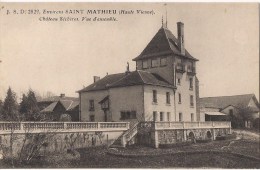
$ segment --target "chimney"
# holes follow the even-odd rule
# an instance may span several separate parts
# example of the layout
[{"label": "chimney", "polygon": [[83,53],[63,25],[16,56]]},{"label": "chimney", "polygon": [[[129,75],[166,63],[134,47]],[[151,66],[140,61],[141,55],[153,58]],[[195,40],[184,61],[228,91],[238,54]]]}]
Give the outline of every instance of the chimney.
[{"label": "chimney", "polygon": [[99,79],[100,81],[100,77],[98,76],[94,76],[94,83],[98,81]]},{"label": "chimney", "polygon": [[178,38],[178,47],[181,53],[181,54],[185,55],[184,40],[184,24],[182,22],[178,22],[177,24]]},{"label": "chimney", "polygon": [[125,74],[128,75],[130,72],[129,66],[129,62],[127,62],[127,65]]},{"label": "chimney", "polygon": [[62,92],[60,95],[60,98],[64,98],[65,96],[64,92],[63,94]]}]

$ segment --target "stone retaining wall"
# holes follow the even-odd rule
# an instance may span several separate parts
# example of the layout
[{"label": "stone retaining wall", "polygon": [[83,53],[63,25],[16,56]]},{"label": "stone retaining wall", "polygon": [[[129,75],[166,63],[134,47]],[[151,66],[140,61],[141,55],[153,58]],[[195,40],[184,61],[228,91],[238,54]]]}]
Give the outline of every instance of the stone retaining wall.
[{"label": "stone retaining wall", "polygon": [[[58,153],[67,152],[68,149],[72,149],[88,147],[104,145],[111,145],[124,131],[106,132],[102,132],[98,131],[96,132],[89,132],[67,133],[42,133],[34,134],[30,133],[24,134],[12,134],[13,144],[13,157],[18,157],[22,149],[32,149],[32,145],[40,146],[39,152],[40,154],[53,153]],[[11,155],[10,141],[11,135],[9,134],[0,135],[0,153],[6,158],[10,157]]]}]

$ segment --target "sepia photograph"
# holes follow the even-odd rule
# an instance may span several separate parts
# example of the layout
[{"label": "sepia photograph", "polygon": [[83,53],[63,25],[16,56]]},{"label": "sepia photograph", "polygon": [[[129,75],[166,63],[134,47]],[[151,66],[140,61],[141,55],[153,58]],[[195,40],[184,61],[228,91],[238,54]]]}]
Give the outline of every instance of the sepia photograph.
[{"label": "sepia photograph", "polygon": [[23,168],[122,168],[177,169],[181,168],[212,169],[260,169],[259,94],[259,3],[226,3],[126,2],[0,2],[0,169]]}]

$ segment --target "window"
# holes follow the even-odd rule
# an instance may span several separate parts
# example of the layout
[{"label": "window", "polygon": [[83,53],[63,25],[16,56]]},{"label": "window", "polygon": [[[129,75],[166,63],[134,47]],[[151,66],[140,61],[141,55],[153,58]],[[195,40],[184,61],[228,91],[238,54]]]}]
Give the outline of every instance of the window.
[{"label": "window", "polygon": [[153,102],[156,103],[157,103],[157,91],[155,90],[153,90]]},{"label": "window", "polygon": [[95,121],[95,116],[94,115],[90,115],[90,121],[93,122]]},{"label": "window", "polygon": [[161,58],[160,61],[160,66],[166,66],[167,64],[166,58]]},{"label": "window", "polygon": [[177,80],[177,84],[180,85],[181,85],[181,79],[179,77]]},{"label": "window", "polygon": [[192,64],[190,62],[187,67],[187,72],[192,72]]},{"label": "window", "polygon": [[195,121],[194,120],[194,113],[191,113],[191,122]]},{"label": "window", "polygon": [[151,62],[151,66],[154,67],[158,67],[158,60],[156,59],[152,59]]},{"label": "window", "polygon": [[229,109],[229,115],[232,116],[233,116],[233,109]]},{"label": "window", "polygon": [[193,78],[188,79],[190,80],[190,87],[189,87],[192,91],[193,87]]},{"label": "window", "polygon": [[182,113],[179,113],[179,121],[181,122],[183,120],[182,115]]},{"label": "window", "polygon": [[121,120],[132,119],[136,119],[136,111],[121,111]]},{"label": "window", "polygon": [[181,103],[181,93],[179,93],[178,96],[178,103]]},{"label": "window", "polygon": [[166,103],[169,104],[170,104],[170,92],[166,92]]},{"label": "window", "polygon": [[153,111],[153,121],[157,121],[157,112],[155,111]]},{"label": "window", "polygon": [[167,112],[167,121],[170,121],[170,112]]},{"label": "window", "polygon": [[143,60],[142,63],[142,68],[144,69],[148,68],[148,61],[147,60]]},{"label": "window", "polygon": [[89,111],[94,111],[94,100],[89,100]]},{"label": "window", "polygon": [[193,107],[194,106],[193,95],[190,95],[190,106]]},{"label": "window", "polygon": [[163,121],[163,112],[160,112],[160,121]]}]

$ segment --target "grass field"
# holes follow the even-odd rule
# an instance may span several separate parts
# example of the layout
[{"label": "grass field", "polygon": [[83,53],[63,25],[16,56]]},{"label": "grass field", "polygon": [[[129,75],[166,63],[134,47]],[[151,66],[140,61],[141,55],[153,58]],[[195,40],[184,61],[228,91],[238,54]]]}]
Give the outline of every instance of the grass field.
[{"label": "grass field", "polygon": [[[16,168],[184,168],[182,167],[192,168],[260,168],[260,162],[248,158],[230,154],[230,152],[233,152],[260,158],[259,153],[259,141],[243,140],[237,140],[232,142],[228,140],[222,141],[215,141],[207,143],[200,143],[184,146],[173,147],[165,149],[157,149],[141,146],[133,146],[129,148],[112,149],[108,149],[105,147],[97,147],[78,149],[79,155],[80,153],[79,159],[75,159],[71,160],[65,159],[66,155],[53,155],[42,160],[37,160],[28,165],[16,165]],[[10,162],[0,161],[0,168],[10,168]],[[206,152],[204,151],[224,151],[223,153]],[[108,154],[107,152],[121,154],[122,156]],[[203,151],[205,152],[193,152],[195,151]],[[182,153],[186,151],[190,153]],[[60,158],[56,160],[52,160],[56,158]]]}]

